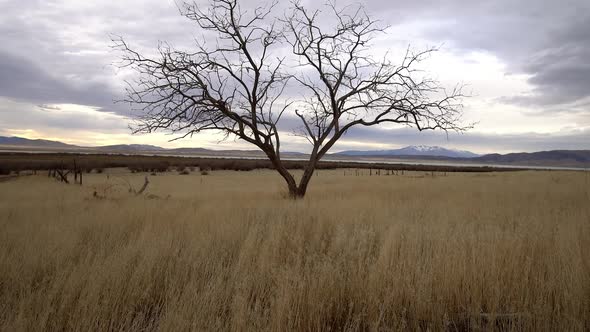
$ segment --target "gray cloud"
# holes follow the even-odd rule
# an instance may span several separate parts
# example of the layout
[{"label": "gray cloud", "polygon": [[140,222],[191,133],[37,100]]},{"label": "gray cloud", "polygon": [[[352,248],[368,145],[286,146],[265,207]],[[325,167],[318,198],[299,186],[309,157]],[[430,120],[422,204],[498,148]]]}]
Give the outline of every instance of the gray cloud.
[{"label": "gray cloud", "polygon": [[0,95],[18,100],[29,101],[33,103],[42,103],[46,104],[57,103],[72,103],[84,105],[103,107],[110,109],[115,109],[112,98],[117,94],[105,82],[73,82],[63,77],[55,77],[44,68],[33,61],[16,55],[0,52]]},{"label": "gray cloud", "polygon": [[183,24],[172,1],[145,1],[134,0],[123,2],[87,2],[65,3],[61,0],[30,0],[17,3],[3,3],[0,25],[0,42],[3,46],[0,52],[0,96],[33,103],[73,103],[98,107],[105,111],[129,115],[129,108],[120,104],[113,104],[113,100],[119,99],[123,90],[122,77],[117,77],[118,70],[113,64],[116,60],[116,55],[110,48],[109,34],[114,33],[125,35],[138,47],[153,47],[160,38],[172,41],[191,40],[192,35]]},{"label": "gray cloud", "polygon": [[[590,56],[590,1],[574,1],[530,0],[520,1],[500,0],[491,2],[459,1],[446,1],[444,5],[433,6],[438,12],[431,14],[440,24],[429,29],[424,35],[434,40],[446,41],[467,51],[480,50],[491,52],[508,64],[511,74],[525,74],[530,77],[528,81],[533,87],[532,94],[509,96],[503,100],[523,105],[540,106],[549,106],[569,104],[590,97],[590,65],[587,60]],[[422,2],[404,10],[429,11],[426,5]]]},{"label": "gray cloud", "polygon": [[[131,0],[119,3],[101,3],[83,2],[67,5],[58,0],[41,1],[30,0],[5,6],[0,23],[0,41],[6,50],[11,50],[13,55],[2,54],[0,72],[0,92],[3,96],[49,102],[66,99],[113,109],[111,102],[122,90],[120,82],[115,79],[115,69],[110,66],[117,54],[109,53],[108,33],[122,34],[135,46],[142,49],[153,49],[158,40],[169,40],[174,46],[188,47],[197,33],[193,24],[179,16],[173,1],[147,1]],[[504,101],[537,106],[571,103],[590,96],[590,66],[587,61],[590,55],[590,2],[584,1],[529,0],[521,1],[502,0],[490,2],[460,0],[408,2],[395,2],[380,0],[365,3],[367,10],[387,23],[393,24],[392,34],[396,33],[395,26],[406,23],[430,22],[422,34],[435,43],[447,41],[468,51],[480,49],[494,53],[507,63],[511,72],[529,74],[534,90],[530,95],[509,96]],[[244,8],[250,8],[259,3],[252,0],[242,1]],[[306,5],[318,5],[313,1],[306,1]],[[15,92],[17,85],[25,88]]]},{"label": "gray cloud", "polygon": [[65,133],[72,130],[102,132],[100,133],[128,133],[127,125],[120,117],[112,115],[106,116],[89,112],[70,111],[56,107],[48,107],[44,105],[36,106],[30,104],[14,102],[6,102],[0,98],[0,128],[7,129],[44,129],[51,128],[62,131]]}]

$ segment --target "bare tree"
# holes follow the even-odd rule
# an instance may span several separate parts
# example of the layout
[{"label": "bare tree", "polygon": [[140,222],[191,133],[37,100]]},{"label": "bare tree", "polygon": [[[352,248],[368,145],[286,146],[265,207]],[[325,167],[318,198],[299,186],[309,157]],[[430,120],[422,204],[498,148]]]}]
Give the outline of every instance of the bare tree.
[{"label": "bare tree", "polygon": [[[137,81],[129,82],[126,101],[139,106],[139,114],[134,132],[171,131],[185,137],[207,130],[219,131],[255,145],[265,153],[287,184],[291,198],[303,197],[318,163],[342,136],[354,126],[372,126],[387,123],[404,124],[422,130],[465,130],[460,125],[462,92],[459,87],[447,93],[437,81],[430,79],[414,67],[436,49],[432,48],[418,53],[407,52],[399,64],[392,63],[387,56],[378,61],[370,55],[371,40],[386,30],[365,13],[363,8],[337,8],[333,2],[326,5],[328,12],[322,14],[322,22],[334,22],[329,28],[319,25],[320,10],[309,11],[298,2],[292,2],[288,14],[279,18],[273,15],[277,2],[247,11],[241,9],[237,0],[211,0],[206,12],[194,3],[185,3],[179,6],[181,14],[193,21],[205,32],[214,33],[217,38],[213,46],[196,41],[196,50],[190,53],[176,50],[162,42],[157,56],[147,57],[134,50],[121,38],[114,39],[115,46],[123,51],[124,65],[137,71]],[[301,128],[296,133],[306,138],[311,144],[310,159],[298,183],[282,162],[279,123],[287,113],[301,120]],[[282,97],[286,88],[307,91],[309,96],[298,102],[288,102]],[[290,51],[288,57],[283,55],[286,48]]]}]

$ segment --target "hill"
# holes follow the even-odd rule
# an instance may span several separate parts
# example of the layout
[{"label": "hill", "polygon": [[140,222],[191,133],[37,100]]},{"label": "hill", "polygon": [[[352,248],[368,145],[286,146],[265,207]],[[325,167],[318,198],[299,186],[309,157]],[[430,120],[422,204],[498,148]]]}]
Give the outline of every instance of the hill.
[{"label": "hill", "polygon": [[0,145],[5,146],[13,146],[34,147],[57,148],[74,148],[78,146],[63,143],[58,141],[45,140],[41,139],[29,139],[18,137],[6,137],[0,136]]},{"label": "hill", "polygon": [[480,155],[467,151],[448,149],[437,146],[432,147],[421,145],[419,146],[409,146],[404,148],[391,150],[365,151],[345,151],[333,154],[339,156],[377,156],[381,157],[396,156],[430,156],[454,158],[470,158],[477,157]]},{"label": "hill", "polygon": [[[526,166],[540,166],[590,168],[590,150],[559,150],[528,153],[490,154],[481,156],[469,151],[448,149],[436,146],[426,146],[420,145],[391,150],[365,151],[344,151],[325,156],[335,161],[345,159],[353,159],[361,161],[366,158],[395,159],[449,163],[501,165]],[[213,150],[202,148],[184,148],[168,149],[153,145],[135,144],[126,144],[92,147],[83,147],[55,141],[38,139],[34,140],[17,137],[0,137],[0,147],[6,150],[17,151],[28,151],[36,149],[52,152],[74,152],[95,153],[134,154],[197,156],[245,158],[265,158],[264,152],[255,150]],[[307,154],[296,152],[283,152],[283,156],[287,158],[306,158]]]},{"label": "hill", "polygon": [[122,144],[120,145],[112,145],[96,147],[96,149],[106,151],[126,153],[141,152],[158,151],[162,151],[167,150],[161,147],[152,145],[134,144]]},{"label": "hill", "polygon": [[547,165],[549,164],[557,166],[574,165],[585,164],[590,167],[590,150],[555,150],[551,151],[545,151],[529,153],[512,153],[504,155],[498,154],[490,154],[475,158],[471,160],[482,163],[503,164],[518,164],[516,163],[531,165]]}]

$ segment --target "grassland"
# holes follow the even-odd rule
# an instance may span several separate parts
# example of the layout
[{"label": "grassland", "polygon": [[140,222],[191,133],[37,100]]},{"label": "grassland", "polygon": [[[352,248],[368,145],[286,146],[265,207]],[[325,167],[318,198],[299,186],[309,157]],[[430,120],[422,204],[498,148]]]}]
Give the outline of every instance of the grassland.
[{"label": "grassland", "polygon": [[392,176],[352,176],[353,171],[322,169],[314,179],[306,198],[297,202],[284,198],[284,182],[269,169],[248,172],[214,171],[205,177],[196,172],[184,176],[171,173],[151,177],[147,193],[137,197],[127,190],[140,187],[146,174],[119,169],[85,175],[83,186],[66,185],[44,175],[25,176],[0,183],[0,331],[91,331],[144,331],[233,330],[237,331],[444,330],[548,330],[586,331],[590,329],[590,186],[587,172],[451,173],[444,176],[413,172]]}]

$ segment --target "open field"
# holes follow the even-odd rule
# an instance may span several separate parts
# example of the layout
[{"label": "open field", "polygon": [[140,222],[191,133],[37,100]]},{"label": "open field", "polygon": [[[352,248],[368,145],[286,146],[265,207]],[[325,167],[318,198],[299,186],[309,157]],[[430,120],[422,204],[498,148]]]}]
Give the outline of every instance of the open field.
[{"label": "open field", "polygon": [[63,184],[44,174],[15,178],[0,183],[0,331],[77,330],[139,331],[234,330],[238,331],[401,330],[543,330],[586,331],[590,329],[590,182],[588,172],[449,173],[445,176],[411,172],[396,176],[354,176],[354,170],[322,170],[314,178],[304,201],[285,200],[285,186],[279,176],[269,169],[248,172],[214,171],[209,175],[168,173],[150,177],[150,185],[143,196],[129,194],[128,187],[140,188],[146,173],[131,173],[126,169],[110,169],[101,174],[85,174],[83,186]]}]

